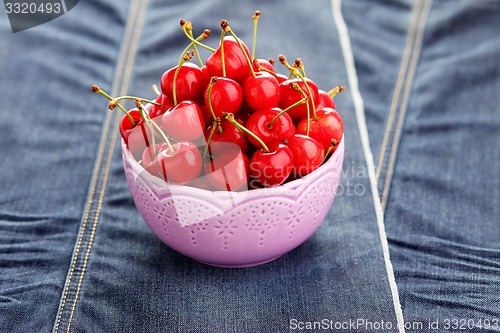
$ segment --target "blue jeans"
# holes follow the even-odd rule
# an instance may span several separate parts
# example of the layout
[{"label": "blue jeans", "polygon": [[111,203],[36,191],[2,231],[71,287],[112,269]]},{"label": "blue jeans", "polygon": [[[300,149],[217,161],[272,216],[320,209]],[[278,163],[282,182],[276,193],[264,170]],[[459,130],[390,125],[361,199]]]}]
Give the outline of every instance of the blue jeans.
[{"label": "blue jeans", "polygon": [[[500,2],[468,0],[315,1],[313,7],[301,1],[245,2],[235,3],[228,0],[181,2],[152,0],[100,1],[81,1],[72,11],[46,24],[13,35],[5,15],[0,22],[0,94],[1,106],[0,221],[0,332],[293,332],[297,331],[392,332],[494,332],[500,330],[500,223],[499,219],[500,185],[500,116],[499,109]],[[261,58],[302,57],[308,75],[325,91],[340,83],[348,88],[334,99],[344,120],[346,151],[342,181],[329,215],[313,236],[295,250],[265,265],[242,269],[224,269],[203,265],[174,252],[157,239],[140,218],[130,194],[123,171],[117,126],[120,113],[107,111],[107,102],[89,90],[95,83],[113,95],[155,96],[151,88],[165,70],[174,66],[187,43],[177,23],[182,17],[193,22],[195,33],[209,27],[212,31],[211,44],[216,45],[220,19],[226,18],[242,40],[252,41],[252,14],[257,9],[262,11],[256,55]]]}]

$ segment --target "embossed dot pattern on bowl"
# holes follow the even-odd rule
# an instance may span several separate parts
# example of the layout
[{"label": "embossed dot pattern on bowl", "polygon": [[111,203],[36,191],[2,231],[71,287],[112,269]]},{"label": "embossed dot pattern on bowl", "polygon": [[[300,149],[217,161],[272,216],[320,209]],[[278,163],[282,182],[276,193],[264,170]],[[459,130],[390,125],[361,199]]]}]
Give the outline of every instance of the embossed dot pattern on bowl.
[{"label": "embossed dot pattern on bowl", "polygon": [[335,152],[321,167],[309,175],[274,188],[258,189],[240,192],[212,191],[170,184],[149,174],[136,162],[122,141],[122,153],[126,177],[137,209],[149,227],[163,242],[176,251],[196,260],[210,265],[226,267],[248,267],[268,262],[297,247],[313,234],[330,210],[333,202],[341,174],[344,152],[344,139]]}]

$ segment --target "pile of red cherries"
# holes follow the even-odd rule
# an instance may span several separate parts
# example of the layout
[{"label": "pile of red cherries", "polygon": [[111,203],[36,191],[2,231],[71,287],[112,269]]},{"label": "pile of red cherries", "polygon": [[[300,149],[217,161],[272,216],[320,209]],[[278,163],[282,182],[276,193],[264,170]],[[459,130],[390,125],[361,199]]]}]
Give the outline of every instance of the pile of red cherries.
[{"label": "pile of red cherries", "polygon": [[[210,36],[210,31],[205,29],[199,37],[194,37],[191,22],[180,20],[180,26],[190,43],[181,54],[178,65],[165,71],[160,80],[160,89],[155,86],[157,97],[151,100],[130,96],[112,97],[95,85],[92,90],[108,98],[110,109],[120,108],[124,114],[120,123],[120,132],[122,139],[138,162],[150,173],[171,183],[213,190],[237,191],[265,187],[273,187],[304,176],[319,168],[335,150],[343,136],[344,128],[342,118],[336,110],[333,97],[344,88],[340,85],[327,92],[318,88],[314,81],[307,77],[302,60],[298,57],[291,65],[282,54],[277,58],[287,71],[287,75],[276,72],[274,59],[267,60],[255,58],[255,36],[260,15],[258,10],[254,15],[254,40],[251,52],[242,40],[237,37],[225,19],[221,21],[221,37],[217,50],[201,42]],[[135,99],[135,108],[126,110],[120,102],[126,99]],[[202,48],[210,51],[211,55],[203,62],[198,51]],[[196,57],[200,65],[195,64]]]}]

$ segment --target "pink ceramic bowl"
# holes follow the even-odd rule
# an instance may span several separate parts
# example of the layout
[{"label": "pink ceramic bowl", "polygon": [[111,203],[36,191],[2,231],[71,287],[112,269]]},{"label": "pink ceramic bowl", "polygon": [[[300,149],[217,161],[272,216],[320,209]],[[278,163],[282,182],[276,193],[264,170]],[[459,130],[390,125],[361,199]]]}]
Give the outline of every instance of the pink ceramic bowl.
[{"label": "pink ceramic bowl", "polygon": [[255,189],[241,192],[211,191],[185,186],[174,185],[152,176],[136,161],[122,141],[122,153],[125,171],[130,190],[138,210],[152,231],[168,246],[181,254],[208,265],[233,268],[254,266],[274,260],[298,246],[311,236],[322,222],[332,206],[342,169],[344,150],[344,139],[327,162],[309,175],[274,188]]}]

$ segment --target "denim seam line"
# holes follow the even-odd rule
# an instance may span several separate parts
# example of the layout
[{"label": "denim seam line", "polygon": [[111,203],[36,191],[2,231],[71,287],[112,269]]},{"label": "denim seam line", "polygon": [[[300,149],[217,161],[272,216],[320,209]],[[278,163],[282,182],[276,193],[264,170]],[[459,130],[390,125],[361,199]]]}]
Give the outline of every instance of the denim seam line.
[{"label": "denim seam line", "polygon": [[405,46],[404,48],[400,66],[393,93],[390,105],[389,113],[387,117],[386,125],[381,147],[376,173],[376,178],[378,183],[381,176],[386,151],[391,134],[394,122],[395,114],[398,110],[397,106],[399,102],[399,98],[401,94],[402,86],[407,70],[409,61],[413,47],[416,24],[413,22],[418,21],[419,13],[423,3],[422,1],[417,1],[414,5],[407,33]]},{"label": "denim seam line", "polygon": [[[57,315],[53,329],[53,333],[58,333],[64,330],[63,324],[67,325],[65,331],[70,332],[71,324],[80,293],[98,223],[114,151],[118,137],[118,127],[120,114],[109,112],[106,116],[103,126],[100,143],[84,212],[77,241],[73,252],[71,264],[67,276]],[[115,75],[113,79],[113,87],[111,92],[113,96],[126,94],[129,84],[142,27],[147,9],[147,4],[138,0],[132,0],[130,6],[117,64],[115,68]],[[82,259],[81,252],[82,248],[85,248],[85,253]],[[68,311],[67,304],[72,301],[71,307]],[[103,167],[103,159],[106,154],[105,164]]]},{"label": "denim seam line", "polygon": [[[382,187],[381,204],[384,211],[386,208],[393,174],[396,162],[397,154],[409,102],[409,98],[416,69],[418,62],[420,56],[427,18],[432,4],[432,0],[416,1],[414,8],[407,36],[405,50],[395,87],[393,98],[390,109],[389,117],[381,149],[377,171],[377,181]],[[388,157],[386,162],[386,152],[391,134],[393,134]],[[385,162],[387,163],[385,170],[384,183],[380,184],[381,177]],[[397,113],[397,120],[394,125],[394,120]]]},{"label": "denim seam line", "polygon": [[390,257],[388,242],[384,222],[384,215],[380,201],[378,189],[375,174],[375,167],[369,141],[369,136],[366,121],[364,107],[364,102],[359,89],[358,78],[356,70],[354,57],[351,45],[347,26],[343,17],[341,0],[331,0],[332,13],[339,36],[340,45],[344,59],[349,86],[352,98],[361,139],[362,147],[365,158],[370,181],[370,185],[377,223],[386,272],[393,303],[399,333],[405,333],[404,321],[403,314],[393,268]]}]

